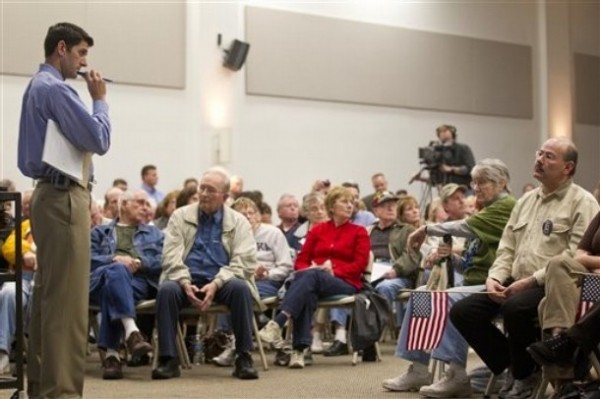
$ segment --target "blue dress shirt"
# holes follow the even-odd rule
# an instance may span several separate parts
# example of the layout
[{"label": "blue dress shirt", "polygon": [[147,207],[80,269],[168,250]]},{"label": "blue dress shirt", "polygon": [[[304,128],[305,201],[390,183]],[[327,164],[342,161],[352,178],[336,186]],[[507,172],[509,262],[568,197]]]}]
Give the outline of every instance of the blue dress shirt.
[{"label": "blue dress shirt", "polygon": [[77,148],[83,152],[90,152],[102,155],[108,151],[110,144],[111,127],[108,112],[108,104],[102,100],[94,100],[93,105],[93,112],[91,116],[75,89],[65,83],[64,78],[58,70],[49,64],[41,64],[38,72],[31,80],[25,92],[23,99],[19,131],[18,154],[18,167],[24,175],[33,178],[47,177],[59,173],[42,161],[42,156],[45,140],[48,119],[54,120],[59,126],[65,137]]}]

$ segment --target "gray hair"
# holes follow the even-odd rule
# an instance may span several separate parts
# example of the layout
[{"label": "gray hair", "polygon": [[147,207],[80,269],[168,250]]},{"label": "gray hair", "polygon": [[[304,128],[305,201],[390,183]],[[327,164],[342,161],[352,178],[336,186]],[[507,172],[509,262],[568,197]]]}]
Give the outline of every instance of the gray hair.
[{"label": "gray hair", "polygon": [[494,183],[504,185],[507,192],[510,192],[508,185],[510,181],[510,176],[508,168],[504,162],[498,159],[486,158],[477,163],[473,168],[471,172],[472,179],[480,178],[484,180],[494,182]]},{"label": "gray hair", "polygon": [[325,196],[320,192],[311,192],[303,197],[302,208],[304,214],[308,213],[311,204],[315,202],[319,202],[323,204],[324,204],[325,200]]},{"label": "gray hair", "polygon": [[125,191],[119,196],[118,201],[118,205],[119,215],[123,204],[123,202],[129,201],[134,199],[136,194],[138,194],[142,193],[146,199],[150,198],[146,192],[142,190],[127,190],[129,191]]},{"label": "gray hair", "polygon": [[286,193],[280,197],[278,202],[277,205],[277,210],[278,210],[283,206],[283,202],[288,199],[293,199],[297,202],[298,202],[297,198],[292,194]]},{"label": "gray hair", "polygon": [[207,175],[216,175],[220,177],[223,183],[223,192],[227,194],[228,192],[229,194],[230,186],[230,181],[231,177],[229,173],[225,168],[219,166],[215,166],[210,168],[205,172],[203,173],[202,177],[206,176]]}]

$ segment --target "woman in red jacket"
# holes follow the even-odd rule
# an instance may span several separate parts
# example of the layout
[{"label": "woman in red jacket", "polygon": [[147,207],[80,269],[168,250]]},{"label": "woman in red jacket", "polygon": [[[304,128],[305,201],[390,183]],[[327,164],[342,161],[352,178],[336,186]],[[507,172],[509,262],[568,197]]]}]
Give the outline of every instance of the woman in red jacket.
[{"label": "woman in red jacket", "polygon": [[295,265],[296,273],[286,293],[280,308],[281,312],[259,332],[260,340],[276,346],[282,342],[281,329],[288,319],[293,319],[293,351],[289,368],[304,368],[304,353],[311,344],[311,323],[313,314],[316,309],[318,299],[334,295],[351,295],[357,293],[362,287],[361,278],[367,267],[369,257],[370,243],[368,235],[364,227],[352,224],[350,220],[353,209],[353,195],[347,188],[337,187],[329,192],[324,203],[331,220],[317,225],[309,231],[306,241],[298,255]]}]

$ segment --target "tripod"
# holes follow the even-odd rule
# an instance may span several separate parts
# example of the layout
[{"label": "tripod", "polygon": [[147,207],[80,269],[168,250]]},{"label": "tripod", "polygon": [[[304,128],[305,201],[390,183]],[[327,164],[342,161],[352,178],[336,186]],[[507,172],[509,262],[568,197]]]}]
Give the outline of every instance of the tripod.
[{"label": "tripod", "polygon": [[432,182],[431,176],[427,177],[423,177],[422,174],[425,170],[429,170],[426,165],[420,169],[418,173],[416,174],[410,179],[409,184],[411,184],[416,181],[423,183],[423,185],[421,188],[421,193],[419,203],[419,207],[423,219],[426,219],[426,209],[428,205],[432,202],[433,198],[433,189],[434,185],[439,191],[439,186]]}]

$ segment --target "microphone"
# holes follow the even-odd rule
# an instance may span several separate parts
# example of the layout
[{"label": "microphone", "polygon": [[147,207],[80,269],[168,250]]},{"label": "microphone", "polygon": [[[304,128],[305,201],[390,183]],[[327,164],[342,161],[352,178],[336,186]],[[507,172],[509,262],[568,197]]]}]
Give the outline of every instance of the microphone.
[{"label": "microphone", "polygon": [[[113,83],[114,81],[114,80],[107,78],[102,78],[103,81],[109,83]],[[77,74],[81,76],[85,76],[86,72],[80,71],[78,71]]]}]

